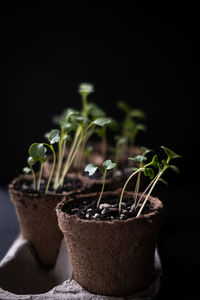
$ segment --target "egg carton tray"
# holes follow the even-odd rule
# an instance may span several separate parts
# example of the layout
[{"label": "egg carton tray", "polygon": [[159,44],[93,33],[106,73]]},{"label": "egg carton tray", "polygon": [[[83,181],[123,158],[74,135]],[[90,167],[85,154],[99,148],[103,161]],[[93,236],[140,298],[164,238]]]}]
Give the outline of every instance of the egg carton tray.
[{"label": "egg carton tray", "polygon": [[84,288],[73,279],[73,271],[64,240],[62,242],[56,263],[54,268],[45,268],[40,266],[32,248],[31,244],[20,235],[19,235],[10,248],[5,257],[0,262],[0,299],[3,300],[69,300],[86,300],[93,299],[98,300],[102,299],[115,300],[120,300],[124,299],[129,300],[149,300],[154,298],[157,294],[160,287],[160,278],[162,273],[161,262],[157,249],[156,248],[154,261],[155,273],[155,277],[151,284],[146,290],[128,297],[112,297],[93,294],[84,289]]}]

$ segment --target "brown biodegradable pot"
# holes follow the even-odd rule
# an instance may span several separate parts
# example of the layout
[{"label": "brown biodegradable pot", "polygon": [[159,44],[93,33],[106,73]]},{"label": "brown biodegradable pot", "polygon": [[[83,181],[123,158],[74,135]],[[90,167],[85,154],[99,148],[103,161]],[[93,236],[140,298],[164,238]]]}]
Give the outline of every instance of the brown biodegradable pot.
[{"label": "brown biodegradable pot", "polygon": [[[67,200],[62,201],[56,208],[59,226],[63,232],[72,263],[75,280],[90,292],[98,294],[114,296],[123,296],[130,295],[143,290],[148,287],[152,280],[154,275],[154,259],[155,247],[159,229],[163,219],[163,206],[159,199],[151,197],[149,199],[154,209],[151,213],[135,218],[124,220],[117,219],[110,221],[102,221],[81,219],[74,215],[70,215],[62,211],[63,206],[68,207]],[[81,202],[87,199],[92,201],[98,198],[97,192],[92,194],[83,195],[72,197],[70,201],[77,201],[77,208]],[[110,192],[105,192],[105,195],[115,195],[119,198],[121,190]],[[134,195],[126,191],[125,196]]]},{"label": "brown biodegradable pot", "polygon": [[[88,185],[87,183],[83,182],[83,187],[82,189],[61,194],[55,193],[50,192],[46,194],[42,193],[31,193],[25,192],[21,189],[15,187],[20,185],[20,182],[33,180],[31,175],[22,175],[13,180],[9,187],[9,191],[11,200],[15,207],[16,212],[20,227],[20,230],[24,238],[31,242],[41,264],[48,266],[54,265],[59,251],[61,241],[63,236],[61,232],[58,227],[56,214],[55,212],[55,208],[58,203],[64,199],[65,195],[69,195],[75,193],[80,193],[87,189]],[[75,175],[72,174],[68,177],[72,177]]]}]

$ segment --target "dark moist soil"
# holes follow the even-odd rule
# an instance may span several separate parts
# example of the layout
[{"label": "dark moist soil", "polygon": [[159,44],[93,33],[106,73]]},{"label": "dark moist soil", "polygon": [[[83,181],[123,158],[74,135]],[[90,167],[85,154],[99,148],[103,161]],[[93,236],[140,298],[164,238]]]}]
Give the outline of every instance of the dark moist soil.
[{"label": "dark moist soil", "polygon": [[[103,176],[101,172],[99,171],[101,170],[98,170],[91,176],[90,177],[88,172],[83,172],[82,175],[91,179],[98,180],[102,180],[103,178]],[[116,172],[112,170],[109,170],[108,172],[107,170],[106,177],[107,180],[110,179],[114,178],[115,176],[119,176],[121,175],[121,171],[117,170]]]},{"label": "dark moist soil", "polygon": [[[53,182],[51,182],[49,187],[48,192],[55,194],[57,193],[68,192],[81,189],[82,187],[82,183],[79,179],[75,178],[67,178],[66,180],[65,178],[64,184],[62,188],[59,188],[55,191],[53,188]],[[32,194],[32,193],[43,194],[45,191],[47,180],[43,179],[42,178],[39,191],[35,190],[34,191],[33,181],[31,181],[25,180],[27,181],[22,180],[16,183],[14,187],[14,189],[20,191]]]},{"label": "dark moist soil", "polygon": [[[131,218],[136,217],[137,214],[142,204],[141,202],[137,208],[132,211],[130,210],[134,200],[133,197],[128,197],[123,200],[121,213],[119,214],[118,206],[119,200],[115,195],[110,196],[105,196],[101,199],[101,203],[98,209],[96,208],[97,200],[93,201],[86,200],[82,202],[78,208],[76,203],[68,203],[62,207],[62,211],[67,213],[71,215],[75,215],[81,219],[90,220],[94,220],[111,221],[114,219],[118,219],[125,220]],[[145,205],[141,214],[148,214],[154,210],[148,200]]]}]

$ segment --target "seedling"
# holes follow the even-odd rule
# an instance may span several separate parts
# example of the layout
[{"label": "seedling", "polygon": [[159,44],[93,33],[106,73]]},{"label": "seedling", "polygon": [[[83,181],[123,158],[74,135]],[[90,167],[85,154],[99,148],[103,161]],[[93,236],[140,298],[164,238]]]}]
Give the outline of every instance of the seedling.
[{"label": "seedling", "polygon": [[123,122],[122,125],[122,134],[121,136],[126,140],[126,144],[132,146],[134,146],[136,137],[139,131],[145,131],[146,129],[145,125],[137,121],[140,120],[144,120],[146,116],[145,117],[145,113],[141,110],[136,109],[132,109],[127,103],[123,101],[119,101],[117,104],[119,109],[123,111],[125,113],[125,117]]},{"label": "seedling", "polygon": [[[140,197],[138,201],[137,202],[137,198],[131,208],[131,210],[132,210],[138,206],[140,202],[143,198],[146,193],[148,193],[147,194],[138,212],[137,217],[139,217],[143,209],[157,182],[160,181],[164,183],[166,183],[166,182],[162,177],[162,176],[166,170],[170,168],[178,174],[179,170],[175,165],[171,165],[170,162],[173,159],[181,157],[173,151],[163,146],[161,146],[167,156],[167,160],[165,159],[164,159],[160,162],[159,162],[157,154],[153,156],[152,160],[144,165],[140,166],[136,169],[134,167],[134,173],[131,174],[127,180],[123,188],[120,196],[119,207],[119,212],[121,212],[121,205],[125,189],[129,181],[137,174],[144,171],[144,175],[150,177],[151,181],[150,183]],[[152,167],[156,168],[158,171],[155,177],[154,171]],[[143,149],[143,157],[145,152],[144,147]],[[141,158],[142,161],[145,161],[147,159]],[[148,152],[146,152],[146,155],[149,151],[150,150],[146,148]],[[136,182],[136,186],[137,188],[137,184]],[[137,189],[136,192],[137,194]]]},{"label": "seedling", "polygon": [[103,161],[103,167],[101,168],[97,166],[92,163],[88,164],[85,168],[85,172],[88,172],[89,174],[89,176],[91,176],[95,173],[98,168],[102,174],[103,178],[103,181],[101,190],[97,203],[97,210],[99,207],[100,203],[104,190],[106,178],[107,171],[112,169],[116,167],[117,164],[112,162],[110,159]]},{"label": "seedling", "polygon": [[78,91],[82,98],[82,115],[85,117],[89,116],[88,115],[88,109],[87,98],[90,93],[94,92],[94,88],[92,84],[88,83],[81,83],[79,86]]},{"label": "seedling", "polygon": [[37,189],[39,192],[41,181],[42,175],[43,165],[46,161],[46,157],[47,147],[52,151],[53,155],[53,164],[49,178],[45,189],[45,193],[47,193],[49,188],[50,182],[51,182],[55,167],[56,161],[56,156],[53,144],[58,143],[60,140],[60,131],[56,129],[46,134],[46,138],[48,139],[50,144],[46,143],[33,143],[29,148],[29,155],[27,162],[29,166],[30,167],[26,167],[22,170],[26,173],[29,173],[31,170],[33,177],[33,181],[34,189],[36,189],[36,178],[33,166],[34,165],[38,162],[40,163],[40,167],[39,174],[37,182]]}]

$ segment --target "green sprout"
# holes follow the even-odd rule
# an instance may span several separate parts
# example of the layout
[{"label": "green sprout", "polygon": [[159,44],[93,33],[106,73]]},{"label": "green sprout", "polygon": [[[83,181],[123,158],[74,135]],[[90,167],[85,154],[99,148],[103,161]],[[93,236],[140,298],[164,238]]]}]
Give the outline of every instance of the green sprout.
[{"label": "green sprout", "polygon": [[104,190],[106,178],[107,171],[112,169],[116,167],[117,164],[112,162],[110,159],[103,161],[103,168],[101,168],[97,166],[92,163],[88,164],[85,168],[85,172],[88,172],[89,174],[89,176],[91,176],[95,173],[98,168],[102,174],[103,178],[103,182],[101,190],[97,203],[97,210],[99,207],[100,203]]},{"label": "green sprout", "polygon": [[[167,169],[171,168],[174,172],[178,173],[179,171],[178,167],[169,163],[172,161],[170,160],[182,157],[173,151],[168,148],[161,146],[167,156],[167,159],[163,159],[159,162],[157,154],[155,154],[150,162],[145,164],[139,165],[139,167],[138,168],[134,168],[134,173],[131,174],[124,185],[124,186],[121,193],[119,203],[119,212],[121,212],[121,205],[125,189],[127,185],[131,178],[132,178],[137,174],[144,171],[144,175],[150,177],[151,181],[140,197],[138,201],[136,199],[133,204],[131,208],[131,210],[132,210],[137,207],[142,200],[144,196],[145,195],[146,195],[144,200],[138,212],[137,217],[139,217],[143,209],[157,182],[160,181],[164,183],[166,183],[166,182],[162,177],[162,176]],[[146,148],[143,147],[143,155],[145,158],[144,154],[146,154],[151,151],[150,150]],[[156,168],[158,171],[156,175],[155,174],[153,168]],[[146,159],[142,159],[141,157],[142,162],[146,161]],[[136,192],[136,194],[139,189],[139,187],[138,186]],[[140,161],[139,157],[137,160]],[[137,181],[136,186],[137,186],[138,180]]]},{"label": "green sprout", "polygon": [[140,120],[144,120],[146,116],[145,117],[145,113],[141,110],[135,109],[131,109],[131,108],[127,103],[123,101],[119,101],[117,104],[118,108],[124,112],[125,113],[125,117],[122,126],[122,136],[126,142],[127,145],[134,146],[136,137],[139,131],[145,131],[146,129],[145,125],[137,121]]},{"label": "green sprout", "polygon": [[90,93],[94,92],[94,88],[92,84],[88,83],[81,83],[79,86],[78,91],[82,98],[82,115],[86,117],[87,117],[88,113],[88,111],[87,98]]},{"label": "green sprout", "polygon": [[49,140],[49,144],[47,143],[33,143],[29,148],[29,155],[30,155],[27,160],[29,167],[26,167],[22,170],[26,173],[30,173],[30,171],[32,172],[34,189],[36,189],[36,178],[33,166],[38,162],[40,163],[40,167],[38,179],[37,184],[37,189],[39,192],[41,181],[42,175],[43,165],[46,161],[47,157],[46,158],[47,147],[52,151],[53,155],[53,164],[49,178],[45,189],[45,193],[47,193],[49,188],[50,182],[51,182],[55,167],[56,161],[56,156],[53,144],[58,143],[60,140],[60,131],[56,129],[46,134],[46,138]]}]

